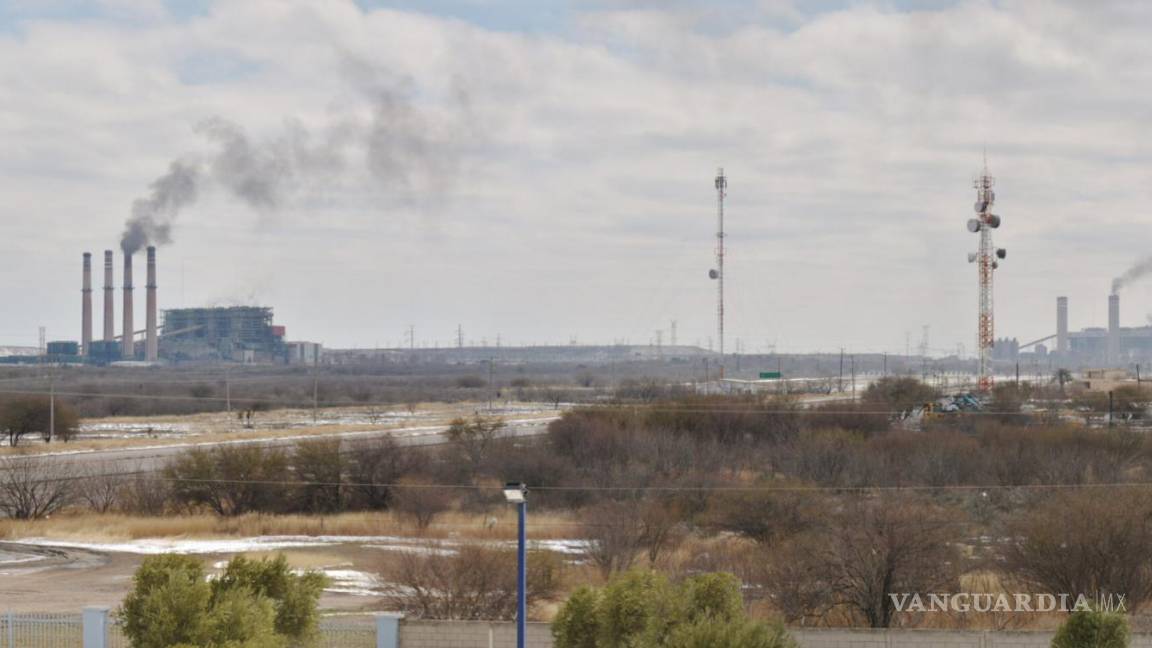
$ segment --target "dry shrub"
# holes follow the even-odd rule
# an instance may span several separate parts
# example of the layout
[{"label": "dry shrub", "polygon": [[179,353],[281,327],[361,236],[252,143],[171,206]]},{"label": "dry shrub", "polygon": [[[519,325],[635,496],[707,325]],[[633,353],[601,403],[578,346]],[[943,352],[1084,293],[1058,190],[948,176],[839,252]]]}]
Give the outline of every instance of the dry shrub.
[{"label": "dry shrub", "polygon": [[[466,545],[453,550],[433,543],[416,551],[409,551],[388,562],[382,575],[384,579],[399,586],[402,591],[389,599],[390,607],[420,618],[462,620],[509,620],[515,617],[517,598],[517,556],[516,551],[492,546]],[[563,562],[553,552],[533,551],[528,554],[527,573],[527,587],[529,599],[533,604],[552,598],[558,591]]]}]

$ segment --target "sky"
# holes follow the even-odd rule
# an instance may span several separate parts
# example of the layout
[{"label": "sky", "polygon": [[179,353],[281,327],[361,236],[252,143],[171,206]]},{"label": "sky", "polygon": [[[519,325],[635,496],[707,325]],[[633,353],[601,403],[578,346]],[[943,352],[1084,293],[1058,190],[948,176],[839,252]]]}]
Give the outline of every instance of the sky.
[{"label": "sky", "polygon": [[[0,344],[35,344],[40,325],[51,339],[79,339],[81,253],[118,249],[126,221],[144,205],[172,231],[159,250],[160,307],[253,304],[271,305],[290,337],[338,347],[401,345],[411,325],[417,345],[453,345],[459,325],[468,343],[629,343],[670,342],[675,320],[680,344],[715,344],[715,174],[723,166],[727,180],[726,350],[901,352],[928,336],[933,354],[974,353],[978,274],[965,258],[978,242],[965,228],[975,197],[972,181],[985,163],[996,180],[997,245],[1008,250],[996,277],[996,334],[1026,341],[1055,333],[1055,297],[1069,296],[1071,328],[1104,325],[1110,280],[1149,253],[1152,143],[1152,6],[1142,2],[673,0],[432,0],[424,2],[381,0],[0,0]],[[154,192],[175,162],[196,171],[195,196],[173,209]],[[1143,326],[1152,308],[1152,280],[1124,288],[1122,322]],[[98,266],[95,312],[101,329]]]}]

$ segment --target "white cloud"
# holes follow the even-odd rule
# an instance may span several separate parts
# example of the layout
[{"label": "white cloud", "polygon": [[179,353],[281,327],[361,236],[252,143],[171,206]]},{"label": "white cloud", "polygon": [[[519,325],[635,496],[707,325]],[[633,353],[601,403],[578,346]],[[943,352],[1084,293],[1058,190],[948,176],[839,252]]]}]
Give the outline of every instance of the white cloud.
[{"label": "white cloud", "polygon": [[[48,323],[54,337],[77,337],[74,292],[80,251],[113,245],[131,203],[175,156],[205,148],[191,126],[218,114],[266,136],[293,118],[314,129],[367,108],[349,77],[349,61],[366,61],[404,81],[417,107],[434,123],[468,123],[449,182],[429,190],[438,199],[404,206],[360,175],[298,198],[281,213],[261,216],[215,193],[180,218],[174,245],[162,251],[163,297],[174,304],[181,258],[187,303],[256,293],[297,336],[338,344],[394,344],[411,322],[427,340],[449,341],[458,322],[479,337],[526,341],[630,339],[640,343],[677,318],[682,341],[706,340],[712,330],[711,246],[714,167],[724,165],[730,176],[730,328],[752,350],[773,339],[786,348],[903,349],[904,333],[928,322],[941,347],[973,339],[975,275],[963,256],[976,242],[962,230],[973,198],[968,184],[986,144],[1006,223],[997,236],[1011,253],[998,279],[999,332],[1026,338],[1048,334],[1055,295],[1071,295],[1075,326],[1101,322],[1107,281],[1144,250],[1139,237],[1150,192],[1147,174],[1148,14],[1119,5],[1092,9],[1078,4],[965,2],[942,10],[904,13],[865,4],[801,18],[791,3],[764,3],[761,23],[717,25],[697,7],[593,6],[567,34],[492,32],[457,20],[389,10],[365,12],[348,1],[218,3],[205,15],[182,21],[139,4],[149,21],[38,21],[0,39],[0,191],[9,198],[0,208],[0,300],[9,305],[0,335],[34,337],[36,324]],[[1133,323],[1143,306],[1128,303]]]}]

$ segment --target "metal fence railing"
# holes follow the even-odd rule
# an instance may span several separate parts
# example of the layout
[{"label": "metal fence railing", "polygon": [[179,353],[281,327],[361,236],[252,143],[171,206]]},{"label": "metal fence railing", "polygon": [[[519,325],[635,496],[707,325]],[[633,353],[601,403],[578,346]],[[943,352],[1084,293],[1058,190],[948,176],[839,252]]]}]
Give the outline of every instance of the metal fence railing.
[{"label": "metal fence railing", "polygon": [[[85,623],[94,619],[87,619],[87,611],[83,614],[26,613],[0,612],[0,648],[82,648],[85,644]],[[321,621],[315,648],[376,648],[378,627],[375,623],[333,619]],[[99,648],[131,648],[131,644],[123,633],[121,626],[105,607],[97,610],[93,627],[96,633],[89,632],[89,645]]]},{"label": "metal fence railing", "polygon": [[82,643],[82,618],[77,614],[23,613],[0,613],[0,648],[78,648]]}]

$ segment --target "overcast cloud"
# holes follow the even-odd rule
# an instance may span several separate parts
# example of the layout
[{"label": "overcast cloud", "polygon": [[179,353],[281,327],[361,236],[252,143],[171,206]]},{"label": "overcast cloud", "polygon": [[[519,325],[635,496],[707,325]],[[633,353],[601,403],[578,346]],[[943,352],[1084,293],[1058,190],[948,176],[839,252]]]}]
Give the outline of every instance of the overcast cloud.
[{"label": "overcast cloud", "polygon": [[[340,171],[294,185],[277,204],[255,210],[220,180],[172,222],[172,242],[160,250],[161,307],[251,302],[271,305],[293,339],[318,339],[331,346],[395,345],[411,323],[419,342],[449,344],[459,322],[470,340],[509,343],[647,341],[676,318],[682,342],[706,344],[713,332],[714,286],[707,277],[713,247],[716,166],[729,174],[728,332],[747,349],[903,351],[907,331],[915,344],[927,323],[936,353],[975,346],[976,270],[964,258],[977,242],[965,229],[985,146],[1004,223],[995,235],[1009,255],[997,276],[997,334],[1030,339],[1054,333],[1055,296],[1068,294],[1073,328],[1104,324],[1110,281],[1149,253],[1152,144],[1152,8],[1141,2],[785,2],[513,2],[356,3],[342,0],[260,0],[167,4],[154,0],[0,3],[0,344],[34,344],[39,324],[55,339],[79,338],[80,253],[117,247],[132,205],[176,158],[210,159],[219,144],[197,126],[221,118],[255,142],[280,142],[287,131],[322,139],[375,132],[374,144],[342,147]],[[1141,325],[1152,308],[1152,281],[1125,288],[1123,323]],[[371,131],[386,95],[388,131]]]}]

